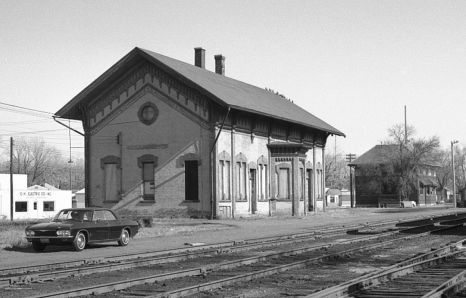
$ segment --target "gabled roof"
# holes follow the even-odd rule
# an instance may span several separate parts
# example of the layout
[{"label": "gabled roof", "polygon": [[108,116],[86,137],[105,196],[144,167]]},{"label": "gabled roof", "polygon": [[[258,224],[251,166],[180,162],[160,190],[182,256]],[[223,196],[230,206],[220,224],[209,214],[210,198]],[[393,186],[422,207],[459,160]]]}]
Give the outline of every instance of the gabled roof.
[{"label": "gabled roof", "polygon": [[372,148],[353,161],[352,160],[351,165],[369,165],[384,164],[390,162],[391,158],[397,154],[400,147],[397,145],[377,145]]},{"label": "gabled roof", "polygon": [[266,90],[216,73],[157,53],[139,48],[135,48],[76,96],[56,113],[56,117],[70,118],[82,121],[79,109],[79,105],[87,102],[104,89],[106,84],[110,83],[140,62],[147,61],[163,69],[189,86],[196,89],[219,104],[233,109],[250,112],[302,125],[336,135],[345,136],[342,132],[288,100]]},{"label": "gabled roof", "polygon": [[[394,144],[386,144],[384,145],[377,145],[372,148],[350,163],[350,165],[375,165],[386,164],[392,161],[395,156],[399,158],[400,154],[400,145]],[[425,166],[432,167],[439,167],[439,165],[425,157],[420,160],[422,166],[427,167]]]},{"label": "gabled roof", "polygon": [[327,191],[326,189],[326,194],[327,196],[331,196],[340,195],[341,193],[342,192],[338,189],[328,189]]}]

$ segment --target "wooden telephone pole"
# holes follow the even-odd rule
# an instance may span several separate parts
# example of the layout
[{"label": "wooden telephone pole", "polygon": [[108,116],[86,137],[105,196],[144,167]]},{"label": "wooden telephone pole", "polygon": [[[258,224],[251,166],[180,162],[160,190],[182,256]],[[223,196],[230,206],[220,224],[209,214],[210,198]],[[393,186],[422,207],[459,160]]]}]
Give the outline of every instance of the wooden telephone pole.
[{"label": "wooden telephone pole", "polygon": [[356,154],[352,154],[350,153],[351,154],[346,154],[346,161],[347,161],[350,168],[350,200],[351,208],[354,208],[355,204],[354,203],[353,186],[353,182],[352,167],[351,162],[356,159]]},{"label": "wooden telephone pole", "polygon": [[13,208],[14,202],[13,193],[14,195],[13,186],[13,137],[10,137],[10,220],[13,221]]}]

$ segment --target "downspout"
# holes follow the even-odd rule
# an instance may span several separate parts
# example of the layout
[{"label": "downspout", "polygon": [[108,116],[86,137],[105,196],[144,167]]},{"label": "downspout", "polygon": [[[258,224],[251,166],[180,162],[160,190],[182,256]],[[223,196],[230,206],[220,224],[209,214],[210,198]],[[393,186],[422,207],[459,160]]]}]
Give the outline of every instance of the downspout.
[{"label": "downspout", "polygon": [[215,156],[212,154],[215,148],[221,132],[222,132],[225,122],[229,115],[231,107],[229,106],[226,114],[223,120],[219,130],[217,134],[211,149],[210,151],[211,161],[211,184],[212,182],[211,189],[211,220],[214,219],[214,211],[215,207],[214,200],[214,185],[216,182],[214,173],[215,173],[214,165],[216,168],[216,164],[214,161]]}]

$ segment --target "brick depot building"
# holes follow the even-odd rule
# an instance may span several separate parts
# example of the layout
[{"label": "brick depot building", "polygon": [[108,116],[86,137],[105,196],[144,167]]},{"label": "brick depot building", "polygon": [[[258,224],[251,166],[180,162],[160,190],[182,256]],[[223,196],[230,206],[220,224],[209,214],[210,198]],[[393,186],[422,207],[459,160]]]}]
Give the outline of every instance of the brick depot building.
[{"label": "brick depot building", "polygon": [[220,55],[215,56],[216,70],[212,72],[205,69],[205,51],[201,48],[195,48],[195,66],[140,48],[135,48],[87,87],[57,112],[57,117],[82,121],[85,138],[86,205],[111,207],[116,210],[125,210],[156,215],[173,213],[215,218],[240,216],[252,214],[281,214],[299,215],[306,214],[324,195],[324,148],[328,135],[345,135],[338,130],[286,99],[269,91],[224,76],[225,58]]}]

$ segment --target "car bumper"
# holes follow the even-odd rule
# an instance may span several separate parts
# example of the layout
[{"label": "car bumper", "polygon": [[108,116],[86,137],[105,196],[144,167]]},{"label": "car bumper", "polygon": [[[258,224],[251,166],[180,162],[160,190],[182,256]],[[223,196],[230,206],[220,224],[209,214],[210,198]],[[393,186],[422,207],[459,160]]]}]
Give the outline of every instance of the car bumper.
[{"label": "car bumper", "polygon": [[46,244],[57,244],[70,243],[73,241],[74,237],[74,236],[59,237],[41,236],[30,236],[26,237],[27,241],[30,242],[36,241],[39,242]]}]

